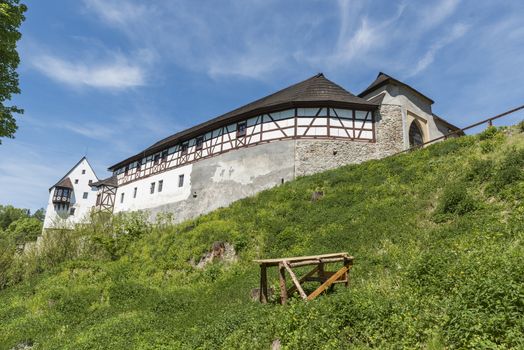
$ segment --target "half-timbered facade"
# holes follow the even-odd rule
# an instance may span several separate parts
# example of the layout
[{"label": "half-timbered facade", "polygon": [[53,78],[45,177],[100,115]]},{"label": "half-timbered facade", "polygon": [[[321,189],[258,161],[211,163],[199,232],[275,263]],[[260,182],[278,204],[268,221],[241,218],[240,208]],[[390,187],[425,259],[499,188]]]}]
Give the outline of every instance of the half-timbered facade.
[{"label": "half-timbered facade", "polygon": [[320,74],[201,124],[163,139],[144,150],[110,167],[111,177],[91,185],[97,192],[95,210],[116,212],[139,210],[148,210],[153,217],[159,212],[171,212],[178,221],[196,216],[297,177],[352,163],[383,157],[405,149],[411,145],[420,144],[457,128],[431,113],[433,101],[409,86],[380,72],[377,79],[357,97]]}]

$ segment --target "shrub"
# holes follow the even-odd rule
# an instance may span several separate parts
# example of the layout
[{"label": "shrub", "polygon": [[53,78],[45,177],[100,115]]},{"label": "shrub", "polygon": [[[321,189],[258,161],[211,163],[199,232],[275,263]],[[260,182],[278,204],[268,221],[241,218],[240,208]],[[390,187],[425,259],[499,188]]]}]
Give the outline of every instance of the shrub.
[{"label": "shrub", "polygon": [[477,207],[476,202],[468,192],[464,183],[462,182],[457,182],[446,187],[443,193],[439,199],[438,206],[437,204],[436,214],[445,215],[454,214],[459,215],[463,215],[476,209]]},{"label": "shrub", "polygon": [[466,177],[469,180],[476,180],[482,182],[486,181],[492,177],[493,169],[495,165],[493,160],[489,159],[474,159],[470,164],[469,171]]},{"label": "shrub", "polygon": [[523,120],[517,124],[517,128],[521,133],[524,132],[524,120]]},{"label": "shrub", "polygon": [[480,133],[479,133],[478,137],[480,141],[492,139],[496,135],[500,132],[499,131],[496,126],[488,126],[485,130]]}]

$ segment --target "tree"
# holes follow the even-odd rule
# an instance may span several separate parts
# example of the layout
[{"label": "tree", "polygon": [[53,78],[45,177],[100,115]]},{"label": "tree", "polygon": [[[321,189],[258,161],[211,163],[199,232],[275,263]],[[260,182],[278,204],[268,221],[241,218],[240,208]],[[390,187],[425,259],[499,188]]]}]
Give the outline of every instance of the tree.
[{"label": "tree", "polygon": [[37,219],[43,222],[45,218],[45,212],[44,208],[41,208],[37,210],[32,214],[32,217]]},{"label": "tree", "polygon": [[29,217],[29,209],[24,209],[16,208],[10,205],[4,206],[0,205],[0,230],[6,230],[11,223],[21,218]]},{"label": "tree", "polygon": [[42,230],[42,222],[34,217],[23,217],[11,223],[5,232],[5,235],[9,238],[13,239],[17,244],[20,244],[35,240],[41,234]]},{"label": "tree", "polygon": [[20,60],[17,50],[17,41],[21,38],[21,34],[18,30],[21,24],[25,19],[24,13],[27,9],[26,5],[19,4],[19,0],[0,0],[0,138],[3,137],[13,138],[17,128],[16,120],[13,114],[22,114],[23,110],[14,105],[7,106],[6,102],[11,100],[12,95],[20,93],[18,74],[16,70],[19,64]]}]

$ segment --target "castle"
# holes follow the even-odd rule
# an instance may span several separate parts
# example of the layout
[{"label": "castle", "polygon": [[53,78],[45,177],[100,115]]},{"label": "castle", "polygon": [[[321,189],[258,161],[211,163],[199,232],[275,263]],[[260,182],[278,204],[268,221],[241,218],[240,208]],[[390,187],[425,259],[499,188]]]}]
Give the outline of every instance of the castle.
[{"label": "castle", "polygon": [[376,79],[362,92],[356,96],[320,74],[286,88],[203,123],[165,138],[136,154],[109,167],[113,175],[100,181],[85,156],[51,188],[44,226],[50,228],[82,222],[91,210],[113,212],[147,210],[152,218],[163,211],[172,213],[176,221],[192,218],[295,178],[344,165],[387,156],[460,129],[432,113],[433,100],[406,84],[383,73],[379,73]]}]

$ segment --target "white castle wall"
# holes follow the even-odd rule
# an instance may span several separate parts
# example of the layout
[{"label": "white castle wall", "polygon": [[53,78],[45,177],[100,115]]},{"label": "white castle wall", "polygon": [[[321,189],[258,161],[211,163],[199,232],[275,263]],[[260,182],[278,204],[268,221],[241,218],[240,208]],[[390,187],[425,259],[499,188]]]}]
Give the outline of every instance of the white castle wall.
[{"label": "white castle wall", "polygon": [[[85,158],[65,176],[70,178],[73,188],[73,193],[71,197],[71,201],[68,209],[59,208],[53,204],[52,199],[55,187],[52,187],[49,196],[43,228],[45,229],[55,227],[68,227],[81,222],[88,216],[91,209],[95,204],[96,200],[96,190],[92,189],[89,184],[89,180],[95,182],[98,180],[96,175],[86,159]],[[74,216],[69,214],[71,208],[75,208]],[[86,199],[82,198],[84,193],[88,194]],[[85,174],[82,174],[82,170],[85,170]],[[75,185],[75,180],[79,181]]]},{"label": "white castle wall", "polygon": [[[193,165],[190,164],[154,175],[120,186],[117,190],[115,201],[114,212],[139,210],[153,208],[164,204],[186,200],[191,196],[191,177]],[[183,187],[179,187],[179,175],[184,175]],[[163,181],[162,191],[158,192],[159,186],[159,181]],[[155,183],[154,193],[150,192],[151,183]],[[136,187],[136,198],[134,195]],[[124,196],[122,201],[122,193]]]}]

